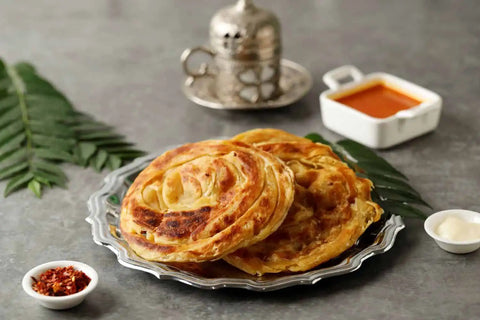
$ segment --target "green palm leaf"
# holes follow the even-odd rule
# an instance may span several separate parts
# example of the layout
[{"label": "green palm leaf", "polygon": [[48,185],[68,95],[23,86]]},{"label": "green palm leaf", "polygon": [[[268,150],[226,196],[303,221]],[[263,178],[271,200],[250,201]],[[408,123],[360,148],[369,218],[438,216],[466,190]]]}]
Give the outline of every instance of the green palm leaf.
[{"label": "green palm leaf", "polygon": [[310,133],[305,137],[315,142],[317,142],[329,145],[335,153],[355,171],[358,176],[370,179],[374,185],[374,189],[372,192],[372,199],[382,207],[387,215],[395,214],[406,217],[426,218],[426,214],[414,205],[431,208],[431,207],[409,183],[405,175],[397,170],[389,163],[378,155],[372,150],[358,143],[351,140],[344,140],[334,143],[326,140],[317,133]]},{"label": "green palm leaf", "polygon": [[74,152],[77,164],[85,166],[89,166],[98,171],[102,171],[106,167],[112,170],[119,168],[122,165],[136,158],[145,154],[145,152],[133,148],[133,145],[125,140],[124,137],[114,132],[111,127],[84,114],[77,114],[77,120],[73,126],[78,142]]},{"label": "green palm leaf", "polygon": [[144,153],[135,149],[109,126],[95,120],[91,117],[75,110],[69,100],[48,81],[40,76],[31,64],[21,63],[11,66],[5,64],[0,58],[0,180],[9,179],[3,194],[6,196],[19,189],[28,187],[37,197],[41,196],[43,187],[56,185],[62,187],[66,187],[67,177],[59,165],[62,162],[72,162],[84,166],[89,164],[99,172],[106,167],[114,169]]},{"label": "green palm leaf", "polygon": [[[20,188],[27,187],[40,197],[42,190],[42,184],[55,184],[55,182],[38,175],[34,165],[35,160],[42,159],[53,166],[57,160],[65,161],[72,158],[68,145],[73,146],[75,141],[64,137],[74,137],[74,131],[65,125],[65,118],[72,117],[72,110],[61,93],[56,90],[48,81],[41,79],[31,65],[25,64],[18,64],[14,66],[7,66],[0,59],[0,80],[4,87],[0,93],[0,179],[9,179],[4,192],[5,196]],[[43,122],[44,119],[50,119],[48,123]],[[54,132],[57,127],[62,129]]]}]

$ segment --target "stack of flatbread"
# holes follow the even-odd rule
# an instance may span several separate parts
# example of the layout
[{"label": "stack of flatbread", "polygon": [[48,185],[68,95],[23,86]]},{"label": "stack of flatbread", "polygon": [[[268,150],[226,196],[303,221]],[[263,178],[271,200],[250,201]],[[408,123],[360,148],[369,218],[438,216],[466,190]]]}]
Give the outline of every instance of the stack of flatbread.
[{"label": "stack of flatbread", "polygon": [[259,275],[270,273],[306,271],[337,256],[352,246],[370,224],[378,220],[383,212],[381,208],[371,200],[370,191],[373,184],[367,179],[360,178],[325,145],[276,129],[257,129],[242,133],[229,140],[211,140],[188,144],[166,152],[157,158],[139,174],[125,196],[122,205],[120,225],[123,237],[138,255],[148,260],[163,262],[201,262],[222,259],[247,273]]}]

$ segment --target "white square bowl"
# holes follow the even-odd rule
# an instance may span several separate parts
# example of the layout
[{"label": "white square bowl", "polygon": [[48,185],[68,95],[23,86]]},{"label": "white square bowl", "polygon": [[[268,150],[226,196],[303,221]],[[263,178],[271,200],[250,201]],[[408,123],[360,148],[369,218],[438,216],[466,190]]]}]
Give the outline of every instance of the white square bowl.
[{"label": "white square bowl", "polygon": [[[398,144],[434,130],[438,125],[441,112],[442,99],[438,94],[415,84],[387,73],[379,72],[369,74],[365,76],[355,67],[350,65],[346,65],[326,73],[323,78],[324,81],[330,89],[323,92],[320,97],[322,121],[327,128],[353,140],[372,148],[387,148]],[[380,83],[413,97],[422,102],[419,105],[399,112],[387,118],[375,118],[335,100],[339,98],[362,90]],[[354,80],[344,84],[338,81],[346,77],[350,77]]]}]

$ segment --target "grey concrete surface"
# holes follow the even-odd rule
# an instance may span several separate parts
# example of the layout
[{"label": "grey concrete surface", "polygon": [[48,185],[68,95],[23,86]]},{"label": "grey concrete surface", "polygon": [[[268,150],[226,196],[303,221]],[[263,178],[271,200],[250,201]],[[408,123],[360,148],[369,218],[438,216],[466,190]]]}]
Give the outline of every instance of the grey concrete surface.
[{"label": "grey concrete surface", "polygon": [[[410,177],[411,182],[435,209],[462,208],[480,211],[480,6],[477,1],[419,0],[393,1],[369,0],[365,1],[299,0],[257,1],[278,14],[283,25],[284,57],[300,63],[310,70],[314,78],[314,87],[302,101],[281,110],[252,112],[227,112],[208,110],[193,104],[183,97],[179,86],[183,78],[178,58],[184,48],[207,42],[208,21],[215,11],[230,1],[165,0],[160,1],[85,0],[81,1],[30,0],[26,1],[0,0],[0,57],[11,63],[25,59],[32,62],[68,96],[78,108],[114,126],[142,149],[152,151],[164,145],[198,140],[214,136],[234,134],[255,127],[277,127],[301,135],[316,130],[332,140],[340,137],[322,127],[317,95],[327,87],[320,80],[325,71],[350,62],[365,72],[386,71],[413,81],[438,93],[444,98],[444,109],[439,127],[435,132],[382,152],[387,159]],[[40,201],[24,190],[0,201],[0,319],[327,319],[480,319],[480,252],[466,255],[454,255],[444,252],[424,233],[422,221],[406,220],[407,228],[400,233],[391,252],[368,260],[358,271],[348,275],[321,281],[315,286],[293,288],[269,293],[255,293],[242,290],[204,291],[171,281],[160,281],[148,274],[122,267],[110,251],[93,243],[89,226],[84,220],[87,214],[86,201],[89,195],[100,186],[104,175],[65,164],[70,181],[67,190],[58,189],[48,190]],[[33,266],[55,259],[75,259],[92,265],[100,275],[99,287],[81,306],[62,312],[49,311],[38,305],[22,291],[20,284],[23,274]]]}]

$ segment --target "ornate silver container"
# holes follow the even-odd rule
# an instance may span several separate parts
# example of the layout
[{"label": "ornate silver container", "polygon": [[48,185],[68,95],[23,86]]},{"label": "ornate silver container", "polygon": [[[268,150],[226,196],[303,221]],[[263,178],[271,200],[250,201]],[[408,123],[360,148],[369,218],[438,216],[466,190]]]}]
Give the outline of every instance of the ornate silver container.
[{"label": "ornate silver container", "polygon": [[[194,82],[202,78],[204,84],[191,92],[186,92],[188,97],[206,95],[208,100],[210,94],[221,106],[234,107],[265,106],[267,102],[277,100],[287,91],[294,87],[291,83],[282,87],[280,80],[282,75],[281,58],[281,30],[279,21],[273,13],[255,6],[251,0],[239,0],[236,4],[219,10],[212,19],[210,25],[210,47],[200,46],[188,49],[183,52],[181,59],[184,70],[189,77],[189,82],[186,86],[192,86]],[[191,70],[188,64],[189,58],[195,53],[201,51],[213,57],[213,64],[202,64],[198,70]],[[309,74],[299,66],[291,64],[284,68],[294,69],[297,74]],[[304,90],[298,91],[300,96],[310,89]],[[304,87],[308,87],[311,83],[307,80]],[[297,81],[299,76],[288,78]],[[199,102],[197,98],[192,100]]]}]

